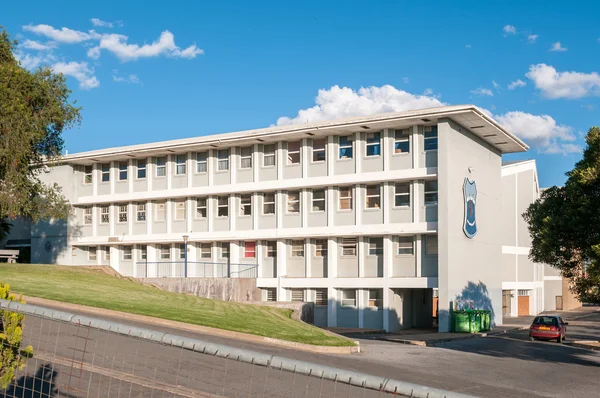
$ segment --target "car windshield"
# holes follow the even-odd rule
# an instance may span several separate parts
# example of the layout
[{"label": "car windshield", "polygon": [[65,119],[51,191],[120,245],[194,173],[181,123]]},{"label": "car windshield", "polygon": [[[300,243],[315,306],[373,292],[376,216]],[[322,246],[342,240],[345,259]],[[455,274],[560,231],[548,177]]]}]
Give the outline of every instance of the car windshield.
[{"label": "car windshield", "polygon": [[534,319],[533,323],[537,325],[552,325],[556,326],[558,323],[556,318],[552,317],[539,316]]}]

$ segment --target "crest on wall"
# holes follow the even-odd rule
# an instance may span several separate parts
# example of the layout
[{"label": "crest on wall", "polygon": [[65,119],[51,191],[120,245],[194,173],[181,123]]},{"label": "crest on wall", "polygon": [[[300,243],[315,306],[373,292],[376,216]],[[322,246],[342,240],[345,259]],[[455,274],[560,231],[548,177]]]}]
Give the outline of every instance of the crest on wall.
[{"label": "crest on wall", "polygon": [[471,239],[477,234],[476,213],[477,191],[476,185],[475,181],[471,181],[467,176],[464,181],[463,189],[464,199],[464,215],[463,230],[466,236]]}]

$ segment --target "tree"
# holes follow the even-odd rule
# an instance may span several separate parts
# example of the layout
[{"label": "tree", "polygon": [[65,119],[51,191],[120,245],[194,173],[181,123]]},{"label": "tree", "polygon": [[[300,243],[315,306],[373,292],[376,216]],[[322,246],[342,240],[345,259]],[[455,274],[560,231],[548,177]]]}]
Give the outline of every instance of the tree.
[{"label": "tree", "polygon": [[600,128],[592,127],[586,135],[586,146],[583,157],[567,175],[567,180],[564,186],[560,187],[555,186],[545,190],[537,201],[531,204],[523,216],[527,222],[532,239],[531,260],[540,263],[546,263],[560,270],[562,276],[569,279],[573,293],[583,302],[600,302]]},{"label": "tree", "polygon": [[51,218],[67,218],[69,211],[69,206],[58,185],[48,186],[40,181],[39,175],[46,166],[58,162],[64,146],[62,135],[63,130],[71,128],[80,123],[80,109],[69,99],[70,91],[67,87],[63,75],[54,73],[49,67],[41,67],[31,72],[22,67],[13,54],[17,41],[11,41],[7,32],[0,27],[0,219],[25,217],[35,221]]}]

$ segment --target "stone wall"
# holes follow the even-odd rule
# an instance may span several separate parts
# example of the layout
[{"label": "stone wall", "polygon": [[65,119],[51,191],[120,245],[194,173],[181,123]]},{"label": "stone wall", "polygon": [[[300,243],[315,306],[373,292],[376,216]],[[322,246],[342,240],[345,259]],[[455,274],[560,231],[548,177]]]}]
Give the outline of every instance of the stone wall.
[{"label": "stone wall", "polygon": [[167,291],[195,295],[199,297],[228,301],[243,302],[255,302],[261,300],[261,291],[256,286],[256,278],[139,278],[139,281],[145,284],[153,285]]}]

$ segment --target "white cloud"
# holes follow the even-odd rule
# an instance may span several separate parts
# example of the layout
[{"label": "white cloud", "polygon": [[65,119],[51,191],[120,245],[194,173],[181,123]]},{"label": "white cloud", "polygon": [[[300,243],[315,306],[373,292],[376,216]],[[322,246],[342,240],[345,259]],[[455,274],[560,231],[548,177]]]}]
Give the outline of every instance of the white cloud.
[{"label": "white cloud", "polygon": [[66,63],[60,62],[53,65],[52,68],[56,73],[61,73],[66,76],[70,76],[74,78],[79,81],[79,87],[84,90],[98,87],[100,83],[94,75],[94,70],[89,68],[87,62],[72,62]]},{"label": "white cloud", "polygon": [[407,77],[403,77],[402,80],[405,84],[408,84],[409,82],[409,78]]},{"label": "white cloud", "polygon": [[56,48],[56,43],[52,42],[42,43],[28,39],[23,42],[19,44],[19,46],[28,49],[40,51],[48,51],[53,49]]},{"label": "white cloud", "polygon": [[59,30],[52,27],[53,26],[42,24],[37,25],[27,25],[23,26],[23,30],[47,37],[58,42],[65,43],[79,43],[81,42],[99,38],[98,34],[92,30],[88,33],[74,30],[64,27]]},{"label": "white cloud", "polygon": [[124,35],[114,34],[106,34],[102,35],[98,46],[92,48],[88,51],[88,55],[92,58],[99,58],[101,49],[111,52],[122,61],[130,61],[142,58],[154,57],[162,55],[190,59],[195,57],[204,53],[202,49],[197,48],[196,45],[192,45],[182,50],[182,49],[175,45],[174,39],[174,35],[168,31],[162,32],[158,41],[140,46],[136,44],[127,44],[128,37]]},{"label": "white cloud", "polygon": [[113,81],[116,82],[131,84],[141,84],[141,82],[138,76],[134,74],[130,74],[126,77],[118,76],[118,70],[113,70]]},{"label": "white cloud", "polygon": [[489,89],[480,87],[478,88],[469,92],[472,94],[478,96],[493,96],[493,92]]},{"label": "white cloud", "polygon": [[92,18],[91,21],[94,26],[98,27],[102,27],[113,28],[114,26],[115,25],[111,22],[109,22],[103,21],[97,18]]},{"label": "white cloud", "polygon": [[428,96],[434,95],[433,94],[433,90],[430,88],[426,88],[423,93],[423,95]]},{"label": "white cloud", "polygon": [[516,27],[511,25],[505,25],[503,29],[505,37],[509,35],[513,35],[517,33],[516,31]]},{"label": "white cloud", "polygon": [[[315,122],[355,116],[365,116],[374,114],[421,109],[445,105],[436,98],[424,95],[420,96],[401,90],[389,85],[378,87],[372,87],[362,88],[356,91],[346,87],[333,86],[329,89],[320,89],[315,100],[315,106],[299,110],[295,117],[280,117],[277,121],[277,125],[303,124],[309,122]],[[573,143],[576,138],[571,127],[558,124],[550,115],[535,115],[518,111],[510,112],[500,115],[494,115],[488,110],[480,108],[485,114],[495,119],[506,128],[543,153],[569,153],[581,151],[581,147]]]},{"label": "white cloud", "polygon": [[558,124],[550,115],[535,115],[519,111],[513,111],[500,115],[495,115],[494,118],[509,131],[513,133],[541,152],[550,154],[559,153],[567,153],[576,152],[582,150],[577,145],[572,143],[576,138],[571,127]]},{"label": "white cloud", "polygon": [[363,116],[382,113],[420,109],[439,106],[444,104],[436,98],[412,94],[389,85],[378,87],[363,87],[356,91],[347,87],[340,87],[336,85],[328,89],[320,89],[315,100],[316,105],[310,108],[299,110],[295,117],[280,117],[277,121],[277,125],[303,124],[309,122],[316,122],[354,116]]},{"label": "white cloud", "polygon": [[40,52],[36,55],[32,55],[27,53],[23,53],[18,50],[15,54],[16,59],[20,62],[21,66],[28,70],[32,70],[43,64],[51,63],[56,61],[56,57],[50,51]]},{"label": "white cloud", "polygon": [[573,99],[589,96],[600,96],[600,75],[596,72],[589,73],[573,72],[558,72],[554,67],[544,64],[538,64],[536,65],[531,65],[526,77],[534,83],[535,87],[541,90],[542,96],[552,99],[564,98]]},{"label": "white cloud", "polygon": [[508,89],[511,90],[513,90],[519,87],[527,86],[525,85],[527,84],[523,81],[519,79],[515,80],[517,81],[512,82],[508,85]]},{"label": "white cloud", "polygon": [[500,86],[497,82],[493,81],[492,80],[493,87],[497,89],[501,88],[500,87]]},{"label": "white cloud", "polygon": [[467,44],[466,43],[465,48],[470,49],[472,48],[472,45],[471,44]]},{"label": "white cloud", "polygon": [[560,42],[556,42],[552,44],[552,46],[549,51],[554,52],[564,52],[568,50],[566,47],[562,47]]},{"label": "white cloud", "polygon": [[537,39],[540,36],[533,34],[529,34],[527,37],[528,42],[533,43],[535,43]]}]

